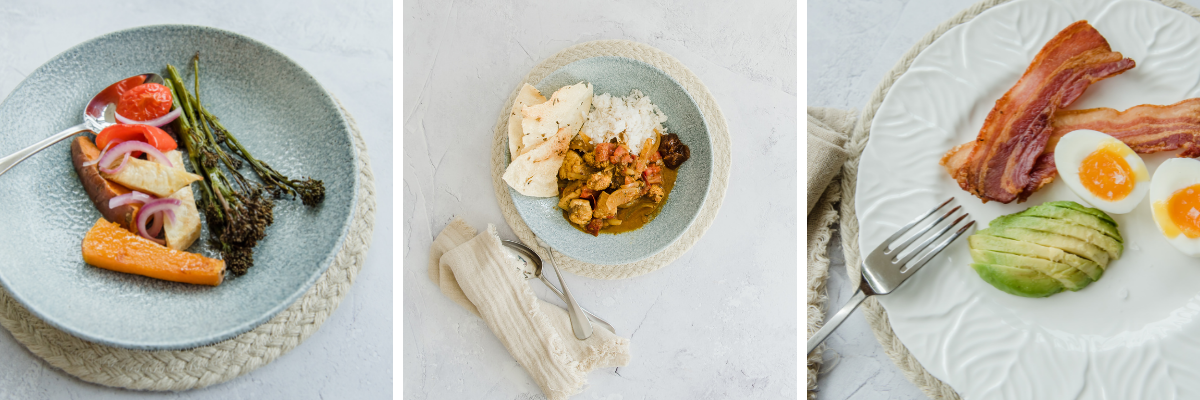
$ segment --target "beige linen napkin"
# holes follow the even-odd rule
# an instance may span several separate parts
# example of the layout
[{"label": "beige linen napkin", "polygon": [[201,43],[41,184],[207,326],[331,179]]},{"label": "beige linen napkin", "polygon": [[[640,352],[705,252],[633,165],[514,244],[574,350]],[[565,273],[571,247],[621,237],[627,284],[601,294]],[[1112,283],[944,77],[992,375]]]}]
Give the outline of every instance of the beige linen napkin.
[{"label": "beige linen napkin", "polygon": [[[827,254],[828,245],[833,233],[832,225],[837,221],[838,215],[835,205],[841,198],[839,175],[848,155],[844,145],[854,125],[856,112],[836,109],[809,107],[808,111],[807,164],[807,195],[808,199],[807,246],[807,339],[823,325],[828,297],[825,283],[828,277],[829,260]],[[823,357],[823,347],[818,347],[807,359],[807,378],[808,398],[814,399],[816,395],[818,370]]]},{"label": "beige linen napkin", "polygon": [[577,340],[571,330],[568,313],[563,309],[537,298],[522,275],[518,261],[503,249],[494,226],[489,224],[486,232],[478,233],[457,216],[438,236],[431,247],[430,277],[445,295],[482,318],[511,354],[535,380],[549,400],[561,400],[578,393],[586,381],[586,373],[598,368],[624,366],[628,364],[630,356],[628,339],[617,336],[598,324],[593,324],[593,335],[586,340]]}]

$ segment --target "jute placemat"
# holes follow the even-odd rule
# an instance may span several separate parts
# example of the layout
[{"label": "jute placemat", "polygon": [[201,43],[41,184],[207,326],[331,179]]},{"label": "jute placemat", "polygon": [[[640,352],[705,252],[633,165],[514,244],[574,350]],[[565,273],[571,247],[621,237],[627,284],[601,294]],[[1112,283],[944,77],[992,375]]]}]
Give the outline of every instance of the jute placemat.
[{"label": "jute placemat", "polygon": [[517,212],[502,176],[505,168],[504,155],[507,151],[507,119],[517,93],[524,83],[534,85],[556,70],[573,62],[592,57],[618,56],[645,62],[663,71],[680,84],[691,96],[701,110],[709,131],[713,157],[713,172],[706,199],[696,219],[680,238],[657,254],[633,263],[610,265],[593,264],[575,260],[554,250],[554,257],[558,265],[575,274],[595,279],[622,279],[642,275],[658,269],[677,259],[696,243],[713,222],[722,203],[727,188],[731,165],[731,142],[725,119],[714,98],[698,77],[672,56],[651,46],[627,40],[600,40],[578,44],[565,49],[535,66],[523,80],[518,83],[499,114],[495,128],[492,155],[492,174],[495,193],[506,221],[523,243],[537,249],[536,237]]},{"label": "jute placemat", "polygon": [[[954,17],[942,23],[906,52],[873,92],[867,105],[862,111],[846,147],[851,155],[843,167],[841,182],[840,234],[848,275],[855,278],[860,276],[861,257],[858,245],[859,224],[854,206],[859,162],[869,136],[873,119],[881,104],[894,82],[908,70],[916,56],[938,38],[953,27],[966,22],[988,9],[1012,0],[983,0],[964,10]],[[948,385],[934,377],[917,361],[895,335],[884,309],[873,297],[868,299],[858,308],[867,320],[884,350],[909,380],[930,397],[936,399],[960,399],[959,395]],[[1200,10],[1175,0],[1152,0],[1180,11],[1194,18],[1200,19]]]},{"label": "jute placemat", "polygon": [[0,287],[0,324],[33,353],[51,365],[85,381],[107,386],[140,390],[175,391],[199,388],[223,382],[264,366],[295,347],[315,332],[337,307],[349,290],[362,266],[372,237],[375,214],[375,187],[367,150],[355,121],[339,102],[342,113],[347,117],[352,133],[352,141],[358,154],[358,197],[349,231],[331,266],[301,298],[267,322],[250,331],[223,342],[194,349],[177,351],[141,351],[116,348],[85,341],[55,328],[34,316]]}]

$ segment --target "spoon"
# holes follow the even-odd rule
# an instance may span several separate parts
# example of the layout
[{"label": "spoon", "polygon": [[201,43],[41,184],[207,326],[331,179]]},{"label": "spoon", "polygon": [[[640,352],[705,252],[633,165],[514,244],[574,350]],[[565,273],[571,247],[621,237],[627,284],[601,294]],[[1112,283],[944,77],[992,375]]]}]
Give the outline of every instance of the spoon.
[{"label": "spoon", "polygon": [[[574,299],[566,285],[561,273],[553,259],[553,251],[542,248],[549,253],[551,264],[554,268],[563,292],[560,296],[568,305],[567,309],[572,325],[572,329],[577,339],[582,340],[589,338],[592,334],[592,328],[589,320],[581,308]],[[536,276],[541,276],[540,271],[540,263],[541,259],[530,249],[522,244],[506,240],[504,244],[509,247],[523,250],[525,254],[533,254],[529,259],[538,259]],[[543,283],[553,288],[553,286],[542,276]]]},{"label": "spoon", "polygon": [[69,128],[6,157],[0,158],[0,176],[20,162],[32,155],[54,144],[83,131],[89,131],[97,133],[108,127],[116,124],[116,104],[123,91],[143,83],[165,83],[158,74],[148,73],[127,78],[110,85],[92,98],[85,108],[83,116],[83,123]]},{"label": "spoon", "polygon": [[[554,293],[565,302],[567,301],[563,293],[545,277],[542,273],[542,262],[539,256],[529,248],[522,244],[514,241],[502,240],[502,244],[514,250],[520,257],[523,262],[524,267],[522,271],[526,279],[533,279],[538,278]],[[588,315],[591,319],[601,323],[609,328],[615,335],[616,331],[612,325],[589,311],[580,307],[582,311]]]}]

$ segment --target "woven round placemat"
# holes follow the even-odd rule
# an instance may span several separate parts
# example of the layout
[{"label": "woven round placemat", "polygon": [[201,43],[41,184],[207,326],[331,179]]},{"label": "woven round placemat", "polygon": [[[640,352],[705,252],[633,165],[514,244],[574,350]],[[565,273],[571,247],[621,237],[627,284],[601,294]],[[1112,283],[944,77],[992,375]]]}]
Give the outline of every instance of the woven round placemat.
[{"label": "woven round placemat", "polygon": [[0,287],[0,325],[9,330],[17,341],[51,365],[85,381],[107,386],[141,390],[175,391],[199,388],[223,382],[263,366],[289,351],[314,333],[339,305],[361,269],[372,237],[375,214],[375,187],[366,147],[355,121],[339,102],[342,113],[346,116],[351,128],[353,143],[358,154],[358,196],[348,234],[329,268],[301,298],[267,322],[250,331],[223,342],[188,350],[170,351],[143,351],[118,348],[85,341],[55,328],[34,316]]},{"label": "woven round placemat", "polygon": [[[873,119],[894,82],[907,71],[918,54],[951,28],[968,21],[986,10],[1012,0],[983,0],[964,10],[954,17],[944,22],[927,34],[916,44],[908,50],[874,90],[867,105],[863,110],[846,147],[851,155],[843,167],[841,184],[842,200],[840,224],[841,228],[840,237],[849,276],[860,276],[861,257],[858,244],[859,224],[854,206],[859,162],[869,136]],[[910,381],[933,399],[960,399],[959,395],[948,385],[931,375],[912,355],[892,330],[886,310],[871,296],[859,308],[863,313],[886,353]],[[1152,0],[1163,5],[1180,11],[1200,20],[1200,10],[1175,0]]]},{"label": "woven round placemat", "polygon": [[703,114],[711,143],[713,158],[713,172],[706,198],[695,220],[677,240],[658,253],[639,261],[625,264],[605,265],[581,262],[554,250],[554,258],[559,266],[574,274],[595,279],[624,279],[652,272],[676,260],[696,243],[713,222],[724,199],[731,167],[731,142],[725,119],[714,98],[698,77],[672,56],[651,46],[627,40],[598,40],[575,45],[567,48],[541,62],[517,85],[500,112],[495,128],[491,162],[494,189],[505,220],[522,242],[535,249],[538,245],[536,237],[520,216],[514,205],[506,184],[502,179],[505,168],[504,155],[507,150],[507,119],[517,93],[524,83],[534,85],[551,73],[573,62],[592,57],[617,56],[645,62],[664,72],[677,82],[689,93]]}]

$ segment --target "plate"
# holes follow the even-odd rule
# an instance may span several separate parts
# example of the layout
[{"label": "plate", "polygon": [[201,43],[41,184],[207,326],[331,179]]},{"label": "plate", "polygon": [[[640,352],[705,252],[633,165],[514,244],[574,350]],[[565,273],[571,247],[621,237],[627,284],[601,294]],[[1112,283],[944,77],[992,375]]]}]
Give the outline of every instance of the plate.
[{"label": "plate", "polygon": [[[1109,266],[1102,278],[1079,292],[1066,292],[1042,299],[1021,298],[1004,293],[983,282],[971,268],[967,242],[960,239],[892,295],[878,297],[897,336],[925,368],[966,398],[1200,398],[1200,260],[1183,256],[1160,235],[1151,218],[1149,201],[1143,201],[1132,213],[1114,216],[1126,241],[1125,254]],[[974,139],[993,104],[1016,82],[1045,42],[1074,21],[1088,19],[1117,51],[1136,61],[1136,68],[1091,86],[1071,108],[1111,107],[1121,110],[1140,104],[1170,104],[1200,95],[1200,22],[1174,9],[1144,0],[1099,1],[1071,0],[1052,2],[1018,0],[988,10],[945,33],[915,58],[910,68],[893,85],[874,118],[870,138],[862,156],[855,205],[860,222],[859,249],[871,250],[906,222],[952,195],[984,227],[991,219],[1051,200],[1079,200],[1059,178],[1021,204],[984,203],[959,188],[937,162],[950,147]],[[1174,153],[1143,156],[1151,172]]]},{"label": "plate", "polygon": [[[255,264],[244,277],[229,277],[219,287],[204,287],[163,281],[96,268],[82,263],[81,242],[84,234],[100,217],[85,193],[71,165],[69,139],[37,153],[0,177],[0,282],[8,293],[35,315],[59,329],[86,340],[116,347],[146,350],[187,349],[227,340],[264,322],[299,298],[330,265],[347,232],[356,196],[357,155],[351,143],[350,128],[332,97],[303,69],[280,52],[245,36],[207,27],[162,24],[110,33],[68,49],[34,71],[0,104],[0,154],[9,154],[81,121],[83,106],[94,94],[119,79],[146,72],[162,73],[169,62],[190,78],[189,58],[199,51],[201,99],[255,156],[290,177],[311,176],[326,183],[326,199],[318,208],[307,208],[297,200],[277,200],[274,223],[254,251]],[[208,236],[207,228],[190,250],[215,257],[204,241]],[[256,180],[251,171],[242,170],[249,179]]]},{"label": "plate", "polygon": [[[595,237],[574,227],[565,219],[557,206],[558,197],[539,198],[526,196],[508,188],[518,213],[534,233],[557,251],[579,261],[604,265],[626,264],[644,259],[661,251],[680,237],[696,218],[706,198],[712,174],[712,147],[703,114],[688,92],[666,73],[644,62],[622,57],[606,56],[588,58],[571,63],[548,75],[534,86],[547,98],[559,88],[582,82],[590,82],[596,95],[607,93],[617,96],[627,96],[632,89],[639,89],[669,118],[662,124],[667,132],[677,134],[690,150],[690,158],[679,168],[676,183],[657,217],[638,230],[617,234],[601,234]],[[505,151],[505,167],[511,162],[511,156]]]}]

